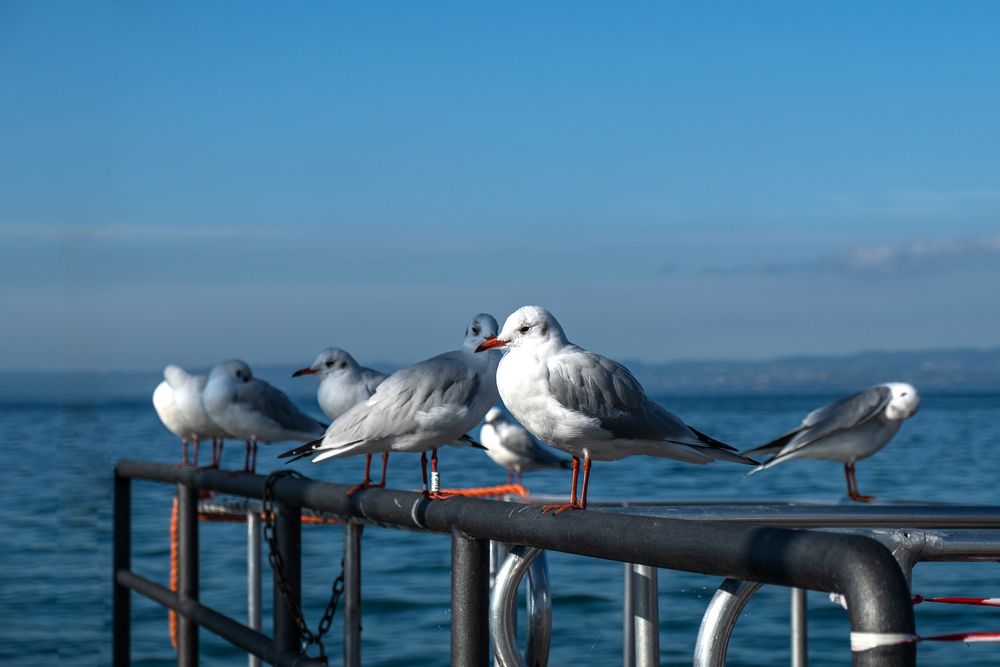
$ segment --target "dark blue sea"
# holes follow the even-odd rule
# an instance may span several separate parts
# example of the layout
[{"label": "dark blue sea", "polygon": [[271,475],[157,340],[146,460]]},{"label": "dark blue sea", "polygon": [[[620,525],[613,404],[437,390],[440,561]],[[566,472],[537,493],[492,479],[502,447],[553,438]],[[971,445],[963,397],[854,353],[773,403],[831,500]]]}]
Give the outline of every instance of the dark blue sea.
[{"label": "dark blue sea", "polygon": [[[181,446],[160,424],[146,398],[108,402],[0,404],[0,439],[5,456],[0,507],[0,665],[110,665],[111,486],[113,464],[122,457],[177,462]],[[1000,505],[1000,395],[925,394],[921,411],[882,452],[858,465],[860,489],[883,499]],[[364,533],[363,662],[369,665],[447,665],[449,656],[449,539],[370,526]],[[665,459],[636,458],[594,465],[590,497],[685,499],[758,498],[837,501],[845,496],[841,465],[824,462],[792,462],[745,479],[745,467],[723,463],[695,467]],[[621,664],[622,565],[553,552],[549,559],[554,605],[551,665]],[[810,410],[836,396],[661,397],[661,402],[697,428],[741,448],[759,444],[794,426]],[[688,665],[703,609],[720,581],[715,577],[660,571],[661,661],[671,665]],[[245,525],[201,524],[202,601],[240,619],[245,617]],[[736,629],[729,655],[731,665],[774,665],[788,662],[788,591],[766,586],[751,603]],[[134,569],[165,584],[168,574],[168,531],[172,488],[138,481],[134,485]],[[303,538],[304,599],[311,624],[316,623],[340,563],[342,528],[307,525]],[[927,596],[1000,596],[1000,567],[995,563],[920,565],[914,571],[914,592]],[[847,615],[820,593],[809,593],[809,654],[813,665],[849,664]],[[165,609],[133,596],[133,664],[151,666],[174,664]],[[1000,609],[923,604],[916,608],[918,632],[925,635],[974,630],[1000,630]],[[477,450],[445,450],[441,458],[444,487],[503,483],[506,474]],[[974,666],[1000,664],[1000,644],[921,644],[918,653],[921,664]],[[361,459],[297,466],[303,473],[328,481],[351,483],[360,480]],[[203,631],[202,665],[244,665],[246,656]],[[420,483],[418,455],[396,455],[390,463],[389,485],[413,489]],[[566,493],[567,471],[527,474],[526,483],[536,493]],[[276,468],[277,447],[261,449],[259,471]],[[242,447],[228,443],[225,466],[242,466]],[[336,624],[327,651],[338,657],[342,644]],[[319,416],[313,401],[301,395],[299,403]],[[270,608],[268,576],[265,580],[265,611]]]}]

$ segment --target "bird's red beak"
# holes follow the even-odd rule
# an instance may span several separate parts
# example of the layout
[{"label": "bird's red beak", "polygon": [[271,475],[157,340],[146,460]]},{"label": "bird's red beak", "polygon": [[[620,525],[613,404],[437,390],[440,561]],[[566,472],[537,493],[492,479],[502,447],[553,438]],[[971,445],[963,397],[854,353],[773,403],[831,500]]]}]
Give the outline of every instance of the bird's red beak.
[{"label": "bird's red beak", "polygon": [[486,350],[505,347],[507,342],[496,337],[492,337],[485,340],[476,348],[475,352],[481,352]]},{"label": "bird's red beak", "polygon": [[311,368],[303,368],[292,373],[292,377],[298,377],[304,375],[309,375],[316,374],[319,372]]}]

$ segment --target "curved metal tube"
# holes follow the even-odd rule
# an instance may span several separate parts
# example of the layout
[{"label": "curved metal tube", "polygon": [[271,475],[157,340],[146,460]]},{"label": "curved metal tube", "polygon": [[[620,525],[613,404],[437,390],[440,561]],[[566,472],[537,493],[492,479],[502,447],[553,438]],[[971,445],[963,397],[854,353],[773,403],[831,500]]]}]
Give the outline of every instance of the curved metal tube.
[{"label": "curved metal tube", "polygon": [[526,611],[528,619],[525,656],[528,667],[547,667],[551,641],[552,603],[548,574],[546,553],[543,549],[529,564],[528,575],[529,579],[526,603]]},{"label": "curved metal tube", "polygon": [[[551,599],[548,586],[547,569],[543,550],[519,545],[514,547],[503,563],[496,576],[496,581],[490,601],[490,633],[495,649],[497,664],[501,667],[542,667],[547,666],[551,632]],[[527,571],[531,585],[527,596],[528,608],[527,661],[520,653],[516,644],[516,613],[517,592],[521,580]]]},{"label": "curved metal tube", "polygon": [[702,619],[695,647],[693,663],[694,667],[725,667],[728,644],[736,623],[743,609],[762,584],[758,582],[741,581],[734,579],[725,579],[711,600]]}]

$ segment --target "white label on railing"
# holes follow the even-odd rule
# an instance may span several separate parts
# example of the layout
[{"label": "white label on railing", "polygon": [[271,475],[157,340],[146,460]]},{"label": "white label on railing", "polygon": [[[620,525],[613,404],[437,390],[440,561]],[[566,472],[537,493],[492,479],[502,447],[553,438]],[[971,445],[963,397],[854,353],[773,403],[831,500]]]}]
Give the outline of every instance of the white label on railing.
[{"label": "white label on railing", "polygon": [[864,651],[884,646],[890,646],[904,644],[914,642],[918,640],[918,635],[902,633],[851,632],[850,636],[851,640],[851,651]]},{"label": "white label on railing", "polygon": [[435,493],[439,491],[439,473],[436,471],[432,471],[430,479],[430,492]]}]

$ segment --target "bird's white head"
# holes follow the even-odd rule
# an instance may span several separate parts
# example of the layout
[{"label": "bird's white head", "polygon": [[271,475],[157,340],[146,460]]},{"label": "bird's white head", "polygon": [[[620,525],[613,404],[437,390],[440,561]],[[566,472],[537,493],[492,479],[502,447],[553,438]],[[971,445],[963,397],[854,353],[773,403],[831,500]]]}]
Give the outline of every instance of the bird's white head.
[{"label": "bird's white head", "polygon": [[475,350],[487,340],[496,337],[499,328],[496,319],[489,314],[481,313],[472,318],[467,327],[463,347],[464,348],[471,351]]},{"label": "bird's white head", "polygon": [[210,373],[210,377],[228,377],[240,383],[249,382],[253,377],[251,369],[244,361],[236,359],[232,359],[223,362],[214,367]]},{"label": "bird's white head", "polygon": [[345,373],[357,368],[358,364],[350,354],[341,348],[329,347],[319,354],[311,366],[295,371],[292,377],[317,374],[323,377]]},{"label": "bird's white head", "polygon": [[510,315],[505,322],[500,334],[496,337],[481,344],[477,351],[496,348],[535,347],[553,342],[566,343],[565,335],[560,325],[553,315],[543,308],[536,306],[524,306]]},{"label": "bird's white head", "polygon": [[484,423],[493,423],[497,421],[502,419],[503,415],[502,411],[498,407],[494,406],[487,412],[484,418]]},{"label": "bird's white head", "polygon": [[174,387],[178,386],[180,382],[183,382],[184,378],[188,375],[184,369],[175,364],[169,364],[164,368],[163,375],[167,383]]},{"label": "bird's white head", "polygon": [[886,415],[889,419],[900,420],[907,419],[916,414],[920,406],[920,398],[916,389],[911,385],[907,383],[902,383],[895,382],[885,384],[891,389],[892,397],[889,404],[886,409]]}]

